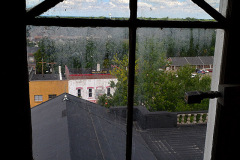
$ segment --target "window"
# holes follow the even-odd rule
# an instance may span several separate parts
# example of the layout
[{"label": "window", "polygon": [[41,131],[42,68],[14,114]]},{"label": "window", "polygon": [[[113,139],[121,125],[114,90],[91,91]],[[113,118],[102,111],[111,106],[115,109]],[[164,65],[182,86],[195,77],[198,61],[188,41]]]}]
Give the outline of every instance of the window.
[{"label": "window", "polygon": [[110,90],[111,92],[111,88],[109,88],[111,87],[107,88],[107,96],[110,96],[111,94]]},{"label": "window", "polygon": [[[216,12],[211,10],[210,14],[219,22],[213,22],[211,21],[202,23],[198,21],[167,21],[163,20],[157,21],[145,20],[141,20],[137,19],[137,11],[138,13],[137,1],[131,1],[130,6],[130,20],[125,20],[121,21],[117,20],[110,21],[95,19],[97,20],[77,19],[71,19],[65,18],[61,19],[50,18],[48,19],[43,17],[35,20],[36,21],[31,21],[27,22],[32,25],[44,25],[49,26],[53,25],[67,27],[65,26],[80,27],[86,27],[84,26],[93,27],[129,27],[129,56],[128,58],[129,64],[126,68],[128,75],[128,91],[127,104],[128,108],[127,123],[127,134],[126,155],[127,159],[131,159],[132,151],[132,140],[133,116],[134,94],[134,90],[135,70],[136,50],[137,34],[142,27],[148,27],[161,28],[165,27],[174,28],[225,28],[224,23],[224,18]],[[93,97],[93,89],[88,87],[88,97]],[[28,13],[29,17],[33,17],[37,16],[34,10]],[[107,89],[107,94],[110,94],[110,88]],[[150,7],[150,11],[151,10],[155,9]],[[154,99],[154,96],[152,96],[151,99]],[[138,3],[142,5],[145,3]],[[199,4],[201,7],[201,2]],[[202,6],[204,9],[204,4]],[[148,74],[145,75],[148,76]],[[176,67],[171,67],[174,68]]]},{"label": "window", "polygon": [[87,97],[93,97],[93,89],[91,88],[87,89],[89,90],[89,96]]},{"label": "window", "polygon": [[58,95],[54,94],[50,94],[49,96],[48,94],[48,98],[49,100],[54,98]]},{"label": "window", "polygon": [[80,97],[81,97],[81,89],[77,89],[77,96]]},{"label": "window", "polygon": [[42,95],[34,95],[34,101],[38,102],[39,101],[43,101],[43,99]]}]

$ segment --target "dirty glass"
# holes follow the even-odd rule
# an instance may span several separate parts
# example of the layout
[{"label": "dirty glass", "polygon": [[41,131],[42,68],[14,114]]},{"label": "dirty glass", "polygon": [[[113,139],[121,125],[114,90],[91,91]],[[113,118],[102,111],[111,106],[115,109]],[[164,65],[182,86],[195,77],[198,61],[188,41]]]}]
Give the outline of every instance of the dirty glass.
[{"label": "dirty glass", "polygon": [[[27,26],[27,48],[29,76],[29,91],[32,119],[33,153],[34,160],[43,159],[58,159],[58,157],[63,157],[70,160],[69,156],[81,159],[125,159],[126,141],[126,115],[127,93],[128,51],[129,46],[128,37],[128,28],[81,28],[65,27]],[[137,146],[138,154],[141,150]]]},{"label": "dirty glass", "polygon": [[[182,20],[186,19],[186,20],[207,19],[212,19],[212,17],[210,16],[203,10],[190,0],[139,0],[138,3],[138,10],[137,14],[139,19],[150,19],[155,20],[159,19],[168,20]],[[218,0],[209,0],[210,3],[214,5],[214,8],[216,8],[220,5]]]},{"label": "dirty glass", "polygon": [[39,4],[45,0],[26,0],[26,9],[29,9]]},{"label": "dirty glass", "polygon": [[129,18],[130,14],[129,5],[129,0],[65,0],[41,15],[42,16],[50,16],[71,17],[79,17],[90,18],[95,17],[108,19],[121,18]]},{"label": "dirty glass", "polygon": [[220,0],[205,0],[208,4],[218,11],[219,11],[220,4]]},{"label": "dirty glass", "polygon": [[[135,76],[135,94],[134,98],[136,122],[135,123],[135,131],[141,135],[151,152],[155,155],[157,159],[203,159],[203,153],[204,149],[209,99],[205,99],[199,104],[185,104],[184,97],[185,92],[198,90],[199,91],[210,91],[212,73],[213,69],[213,61],[216,33],[215,29],[190,29],[166,28],[162,29],[152,28],[138,28],[137,32]],[[143,143],[140,139],[139,143]]]}]

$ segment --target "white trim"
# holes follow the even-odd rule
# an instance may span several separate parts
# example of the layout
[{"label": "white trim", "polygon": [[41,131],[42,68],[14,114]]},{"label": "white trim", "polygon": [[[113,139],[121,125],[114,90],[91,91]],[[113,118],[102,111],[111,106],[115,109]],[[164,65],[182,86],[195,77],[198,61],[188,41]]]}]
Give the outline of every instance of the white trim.
[{"label": "white trim", "polygon": [[[224,30],[218,29],[217,32],[216,37],[216,41],[214,57],[213,72],[212,78],[211,91],[218,91],[218,89],[220,73],[222,59],[222,55],[224,39]],[[210,101],[208,115],[207,129],[206,134],[205,145],[204,156],[204,160],[211,160],[212,151],[213,143],[213,138],[215,122],[216,111],[217,99],[213,99],[211,100]]]}]

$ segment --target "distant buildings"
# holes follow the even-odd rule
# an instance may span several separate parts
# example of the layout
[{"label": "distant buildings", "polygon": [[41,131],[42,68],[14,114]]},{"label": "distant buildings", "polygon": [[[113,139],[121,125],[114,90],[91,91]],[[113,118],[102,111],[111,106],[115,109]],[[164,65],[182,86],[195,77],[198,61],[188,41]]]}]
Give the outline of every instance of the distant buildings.
[{"label": "distant buildings", "polygon": [[65,65],[65,74],[62,74],[61,67],[59,67],[59,74],[38,74],[30,73],[29,85],[30,99],[30,106],[33,107],[44,102],[53,98],[63,93],[69,93],[77,97],[81,97],[83,99],[96,103],[99,96],[105,94],[108,96],[113,95],[115,90],[110,85],[111,81],[117,82],[117,78],[111,75],[108,70],[100,70],[100,65],[98,65],[97,70],[85,69],[69,69]]},{"label": "distant buildings", "polygon": [[111,88],[110,83],[112,81],[117,82],[117,78],[114,76],[110,74],[108,70],[102,70],[100,69],[100,65],[98,65],[97,70],[83,69],[70,69],[69,70],[67,66],[65,66],[66,77],[68,81],[68,83],[69,93],[75,96],[80,97],[86,100],[96,103],[97,99],[98,101],[98,96],[105,94],[109,96],[111,94],[112,96],[115,90],[113,89],[115,88]]},{"label": "distant buildings", "polygon": [[177,70],[178,68],[188,64],[196,68],[197,69],[202,70],[200,69],[205,69],[212,70],[213,66],[213,56],[199,56],[197,57],[170,57],[168,58],[169,66],[165,69],[170,70]]},{"label": "distant buildings", "polygon": [[[38,74],[32,73],[35,71],[29,72],[29,78],[30,102],[31,108],[39,104],[55,97],[63,93],[68,93],[86,100],[96,103],[99,96],[105,94],[108,96],[113,95],[115,91],[115,88],[111,88],[110,83],[112,81],[117,84],[117,78],[109,73],[109,70],[101,69],[100,64],[97,64],[96,70],[81,68],[83,69],[72,69],[65,66],[65,72],[63,75],[60,66],[58,74]],[[212,70],[213,66],[213,56],[205,57],[168,57],[169,65],[165,70],[176,70],[180,67],[188,64],[192,66],[197,69]],[[34,57],[33,60],[34,63]]]},{"label": "distant buildings", "polygon": [[68,93],[68,81],[62,77],[61,78],[61,74],[43,74],[45,75],[39,74],[33,74],[30,80],[29,81],[29,90],[30,106],[33,107],[51,99],[54,98],[59,95],[66,92]]}]

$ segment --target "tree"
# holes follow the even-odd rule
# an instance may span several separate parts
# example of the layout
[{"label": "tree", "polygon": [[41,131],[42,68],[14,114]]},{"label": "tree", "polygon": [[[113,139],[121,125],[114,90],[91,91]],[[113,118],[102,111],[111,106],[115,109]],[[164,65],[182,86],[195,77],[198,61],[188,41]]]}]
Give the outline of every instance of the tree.
[{"label": "tree", "polygon": [[115,92],[112,98],[112,105],[117,106],[125,106],[127,103],[127,87],[128,81],[127,77],[128,71],[128,56],[126,55],[125,54],[122,60],[119,59],[117,54],[116,54],[113,59],[113,62],[112,69],[110,72],[110,73],[118,78],[118,82],[116,83],[115,83],[112,81],[110,85],[112,88],[116,88]]},{"label": "tree", "polygon": [[94,61],[94,57],[93,59],[94,55],[95,57],[96,47],[93,40],[91,39],[93,38],[91,38],[87,40],[86,49],[86,53],[85,60],[86,64],[85,68],[91,68],[91,70],[94,66],[95,64]]},{"label": "tree", "polygon": [[175,42],[172,38],[168,38],[167,43],[167,55],[165,56],[170,57],[174,57],[175,56],[174,45],[175,47]]},{"label": "tree", "polygon": [[194,48],[194,42],[193,33],[193,29],[190,29],[190,35],[189,48],[187,52],[187,56],[193,57],[191,56],[196,56],[194,52],[195,51]]},{"label": "tree", "polygon": [[[208,110],[208,100],[204,100],[201,104],[193,104],[189,105],[184,102],[184,92],[189,91],[197,90],[206,91],[210,90],[211,77],[207,76],[203,76],[197,75],[194,77],[191,76],[195,69],[188,65],[181,68],[176,72],[169,72],[161,70],[156,64],[160,59],[155,61],[149,57],[149,60],[136,60],[136,75],[134,105],[144,105],[148,110],[153,111],[169,111],[174,112],[179,111],[183,111]],[[112,81],[111,87],[115,87],[116,90],[110,102],[105,98],[101,99],[101,103],[107,102],[108,105],[113,106],[123,106],[127,105],[127,73],[128,59],[126,55],[123,60],[119,60],[116,55],[114,59],[115,65],[110,73],[118,78],[118,82],[116,84]],[[152,54],[156,56],[153,51],[149,56]]]}]

